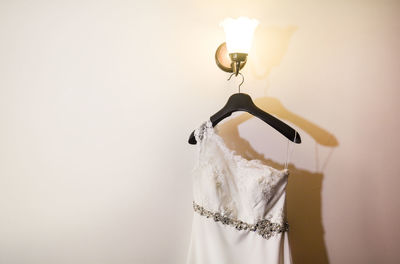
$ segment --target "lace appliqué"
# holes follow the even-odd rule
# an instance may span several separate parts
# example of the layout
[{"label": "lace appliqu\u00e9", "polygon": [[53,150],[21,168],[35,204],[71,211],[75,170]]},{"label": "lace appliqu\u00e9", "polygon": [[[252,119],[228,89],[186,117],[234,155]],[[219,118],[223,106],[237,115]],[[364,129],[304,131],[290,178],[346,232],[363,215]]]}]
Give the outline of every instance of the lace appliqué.
[{"label": "lace appliqu\u00e9", "polygon": [[193,200],[193,205],[194,211],[203,216],[205,216],[208,218],[213,218],[213,220],[217,222],[221,222],[222,224],[229,225],[234,227],[238,230],[247,230],[255,232],[259,235],[266,239],[268,239],[272,236],[289,230],[289,225],[287,221],[282,221],[282,224],[272,222],[268,219],[259,220],[257,223],[253,224],[246,223],[240,220],[233,219],[223,215],[217,212],[213,212],[208,210],[197,204]]}]

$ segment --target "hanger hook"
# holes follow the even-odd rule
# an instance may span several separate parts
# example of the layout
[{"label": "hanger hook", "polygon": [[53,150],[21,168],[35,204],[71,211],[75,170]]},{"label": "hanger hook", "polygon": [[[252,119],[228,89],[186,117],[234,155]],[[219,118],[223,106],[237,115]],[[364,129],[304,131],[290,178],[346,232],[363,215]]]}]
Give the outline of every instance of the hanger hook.
[{"label": "hanger hook", "polygon": [[[241,75],[242,79],[242,82],[240,83],[238,89],[239,87],[239,94],[240,92],[240,88],[241,86],[244,82],[244,78],[243,74],[239,72],[238,74]],[[228,79],[228,82],[230,80],[233,75],[235,75],[235,73],[232,73]]]}]

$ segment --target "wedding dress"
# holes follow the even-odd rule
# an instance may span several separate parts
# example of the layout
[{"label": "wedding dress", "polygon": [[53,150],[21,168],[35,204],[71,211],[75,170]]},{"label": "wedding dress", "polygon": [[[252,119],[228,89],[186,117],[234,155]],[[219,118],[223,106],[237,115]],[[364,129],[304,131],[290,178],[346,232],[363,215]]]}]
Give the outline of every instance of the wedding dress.
[{"label": "wedding dress", "polygon": [[290,248],[288,240],[288,225],[285,214],[286,188],[289,172],[286,164],[284,170],[278,170],[264,164],[259,160],[248,160],[228,148],[223,139],[218,133],[218,129],[212,126],[212,122],[208,119],[193,132],[197,142],[197,155],[196,163],[192,171],[193,191],[193,207],[194,211],[190,244],[187,257],[187,264],[288,264],[292,263]]}]

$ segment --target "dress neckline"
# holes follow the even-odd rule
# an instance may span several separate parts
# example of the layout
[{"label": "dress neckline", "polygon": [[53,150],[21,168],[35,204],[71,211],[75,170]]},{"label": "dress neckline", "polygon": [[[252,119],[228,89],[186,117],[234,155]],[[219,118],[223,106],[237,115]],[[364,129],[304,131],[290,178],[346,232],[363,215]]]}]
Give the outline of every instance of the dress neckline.
[{"label": "dress neckline", "polygon": [[223,151],[235,160],[242,163],[249,164],[257,164],[261,167],[266,168],[272,171],[278,172],[279,173],[283,173],[287,175],[289,174],[289,169],[285,168],[281,170],[279,170],[275,168],[264,163],[262,160],[258,159],[248,159],[239,154],[234,150],[228,148],[224,141],[224,140],[218,133],[218,129],[214,127],[213,126],[211,121],[210,118],[206,120],[205,124],[207,131],[211,131],[211,135],[215,138],[219,145],[223,150]]}]

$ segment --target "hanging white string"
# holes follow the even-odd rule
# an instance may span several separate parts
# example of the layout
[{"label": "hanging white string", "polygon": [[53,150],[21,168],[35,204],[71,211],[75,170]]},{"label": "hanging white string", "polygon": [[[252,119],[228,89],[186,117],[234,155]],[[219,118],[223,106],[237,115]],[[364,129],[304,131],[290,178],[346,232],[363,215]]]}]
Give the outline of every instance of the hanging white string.
[{"label": "hanging white string", "polygon": [[[286,156],[286,160],[284,166],[285,169],[287,169],[292,155],[294,150],[294,147],[295,143],[293,143],[293,146],[290,152],[290,153],[289,155],[290,144],[291,142],[288,138],[287,147]],[[297,131],[295,131],[294,142],[296,142]]]}]

